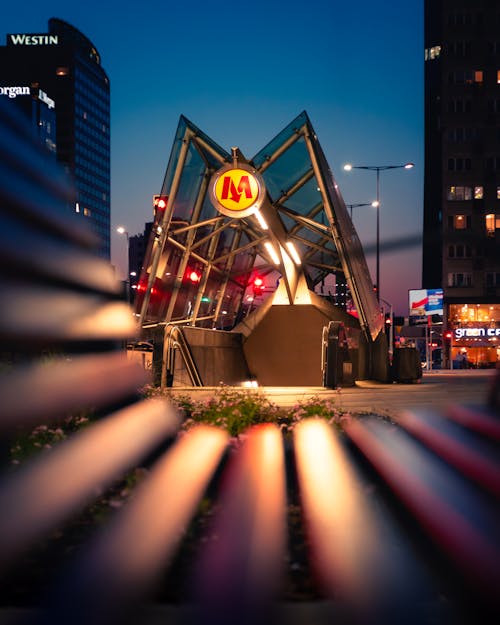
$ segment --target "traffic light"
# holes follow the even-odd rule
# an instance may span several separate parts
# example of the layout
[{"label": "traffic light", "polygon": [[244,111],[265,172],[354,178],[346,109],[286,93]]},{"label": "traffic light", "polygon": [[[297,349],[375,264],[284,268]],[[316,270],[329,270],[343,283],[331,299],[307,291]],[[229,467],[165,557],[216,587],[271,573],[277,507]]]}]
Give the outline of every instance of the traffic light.
[{"label": "traffic light", "polygon": [[194,270],[188,270],[187,274],[188,280],[192,282],[193,284],[197,284],[201,279],[201,275],[198,271]]},{"label": "traffic light", "polygon": [[253,292],[255,297],[262,295],[265,288],[265,286],[263,278],[259,276],[256,276],[253,280]]},{"label": "traffic light", "polygon": [[160,213],[164,211],[167,205],[168,197],[167,195],[154,195],[153,198],[153,206],[155,217],[158,212],[160,212]]},{"label": "traffic light", "polygon": [[453,367],[452,359],[452,339],[453,335],[452,331],[447,331],[443,333],[443,361],[445,366]]}]

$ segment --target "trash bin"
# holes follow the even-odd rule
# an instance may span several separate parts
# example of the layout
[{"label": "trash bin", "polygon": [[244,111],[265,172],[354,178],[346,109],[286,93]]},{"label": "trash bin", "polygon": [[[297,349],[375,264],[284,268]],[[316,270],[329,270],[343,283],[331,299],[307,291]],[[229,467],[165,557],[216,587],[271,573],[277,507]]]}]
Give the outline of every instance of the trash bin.
[{"label": "trash bin", "polygon": [[338,365],[339,351],[338,330],[331,323],[323,328],[322,347],[322,362],[323,386],[327,388],[336,388],[339,382],[339,369]]},{"label": "trash bin", "polygon": [[392,380],[401,383],[409,383],[417,381],[422,377],[422,367],[419,353],[417,349],[413,347],[401,347],[395,349],[393,354],[392,373]]},{"label": "trash bin", "polygon": [[349,386],[353,384],[353,365],[350,359],[345,327],[342,322],[332,321],[323,328],[322,349],[322,360],[323,386],[327,388],[336,388],[344,384]]}]

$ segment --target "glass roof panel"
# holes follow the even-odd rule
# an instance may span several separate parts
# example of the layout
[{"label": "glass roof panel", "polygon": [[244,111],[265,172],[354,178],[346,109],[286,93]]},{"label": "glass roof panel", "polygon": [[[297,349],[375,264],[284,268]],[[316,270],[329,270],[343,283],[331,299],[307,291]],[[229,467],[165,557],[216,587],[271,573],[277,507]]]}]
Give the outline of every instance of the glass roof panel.
[{"label": "glass roof panel", "polygon": [[273,154],[297,133],[299,129],[305,125],[308,119],[307,115],[304,111],[279,133],[262,149],[251,159],[255,167],[259,169],[270,157]]},{"label": "glass roof panel", "polygon": [[179,187],[175,199],[173,207],[173,220],[183,220],[189,223],[193,216],[193,210],[199,193],[200,187],[206,167],[200,155],[194,146],[190,144],[187,153],[185,163],[183,168]]},{"label": "glass roof panel", "polygon": [[272,163],[262,173],[268,192],[273,202],[278,201],[308,172],[312,170],[311,163],[303,137],[301,137]]},{"label": "glass roof panel", "polygon": [[[176,132],[172,149],[162,187],[162,194],[167,194],[171,187],[174,174],[177,167],[181,148],[186,137],[196,136],[199,140],[198,146],[207,145],[211,150],[207,149],[203,150],[203,155],[206,160],[206,164],[214,170],[220,167],[222,161],[230,158],[229,153],[221,147],[210,138],[185,117],[181,115]],[[212,151],[220,155],[220,160],[214,157]]]}]

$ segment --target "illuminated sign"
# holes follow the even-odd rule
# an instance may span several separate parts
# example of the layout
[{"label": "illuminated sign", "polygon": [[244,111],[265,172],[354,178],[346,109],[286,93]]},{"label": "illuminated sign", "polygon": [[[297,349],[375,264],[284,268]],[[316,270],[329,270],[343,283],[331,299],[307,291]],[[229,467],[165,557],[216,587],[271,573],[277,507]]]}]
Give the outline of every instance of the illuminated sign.
[{"label": "illuminated sign", "polygon": [[489,338],[500,337],[500,328],[479,328],[456,328],[454,331],[455,337],[456,339],[467,338],[488,337]]},{"label": "illuminated sign", "polygon": [[424,315],[428,316],[437,314],[439,315],[443,315],[443,289],[418,289],[418,290],[409,290],[409,312],[410,316],[419,316]]},{"label": "illuminated sign", "polygon": [[215,207],[224,215],[239,218],[249,216],[259,209],[265,199],[265,186],[262,177],[255,169],[245,164],[237,164],[237,166],[227,165],[222,168],[213,175],[210,185],[210,196]]},{"label": "illuminated sign", "polygon": [[15,98],[19,95],[30,95],[30,87],[24,86],[13,86],[9,87],[0,87],[0,95],[6,95],[10,98]]},{"label": "illuminated sign", "polygon": [[45,92],[40,89],[38,94],[39,100],[43,102],[47,105],[49,109],[55,108],[55,102],[53,99],[49,98]]},{"label": "illuminated sign", "polygon": [[[0,87],[0,95],[5,95],[11,98],[15,98],[18,96],[31,95],[31,88],[26,86],[11,86],[7,87]],[[55,108],[55,101],[49,97],[45,92],[38,88],[38,99],[43,102],[47,105],[49,109]]]},{"label": "illuminated sign", "polygon": [[58,35],[40,34],[9,34],[8,37],[8,42],[12,45],[26,45],[30,46],[47,45],[58,45]]}]

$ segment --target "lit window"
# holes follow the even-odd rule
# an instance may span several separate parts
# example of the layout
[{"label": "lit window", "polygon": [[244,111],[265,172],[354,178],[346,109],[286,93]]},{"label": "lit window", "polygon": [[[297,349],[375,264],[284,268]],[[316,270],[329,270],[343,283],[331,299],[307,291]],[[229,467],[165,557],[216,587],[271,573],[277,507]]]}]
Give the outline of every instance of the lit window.
[{"label": "lit window", "polygon": [[91,211],[86,206],[83,210],[83,212],[84,216],[89,217],[91,216]]},{"label": "lit window", "polygon": [[477,85],[478,84],[483,82],[483,71],[479,70],[476,70],[474,73],[474,81]]},{"label": "lit window", "polygon": [[500,84],[500,70],[497,70],[497,84]]},{"label": "lit window", "polygon": [[67,67],[57,67],[56,70],[56,75],[59,76],[67,76],[69,73],[69,68]]},{"label": "lit window", "polygon": [[495,218],[494,214],[488,214],[485,216],[486,230],[488,234],[494,234],[495,230],[494,224],[495,220]]},{"label": "lit window", "polygon": [[490,214],[485,215],[485,220],[486,230],[487,234],[491,236],[494,235],[496,230],[500,230],[500,215]]},{"label": "lit window", "polygon": [[441,46],[433,46],[433,47],[425,49],[425,60],[432,60],[436,59],[440,56],[441,52]]},{"label": "lit window", "polygon": [[[483,186],[475,186],[474,189],[474,199],[483,199]],[[498,192],[498,187],[497,189],[497,194]]]},{"label": "lit window", "polygon": [[454,218],[454,228],[457,229],[465,229],[466,227],[466,219],[464,215],[455,215]]},{"label": "lit window", "polygon": [[500,199],[500,187],[497,186],[497,199]]},{"label": "lit window", "polygon": [[472,191],[473,191],[472,187],[456,186],[452,186],[448,188],[447,195],[447,200],[468,200],[472,199]]}]

